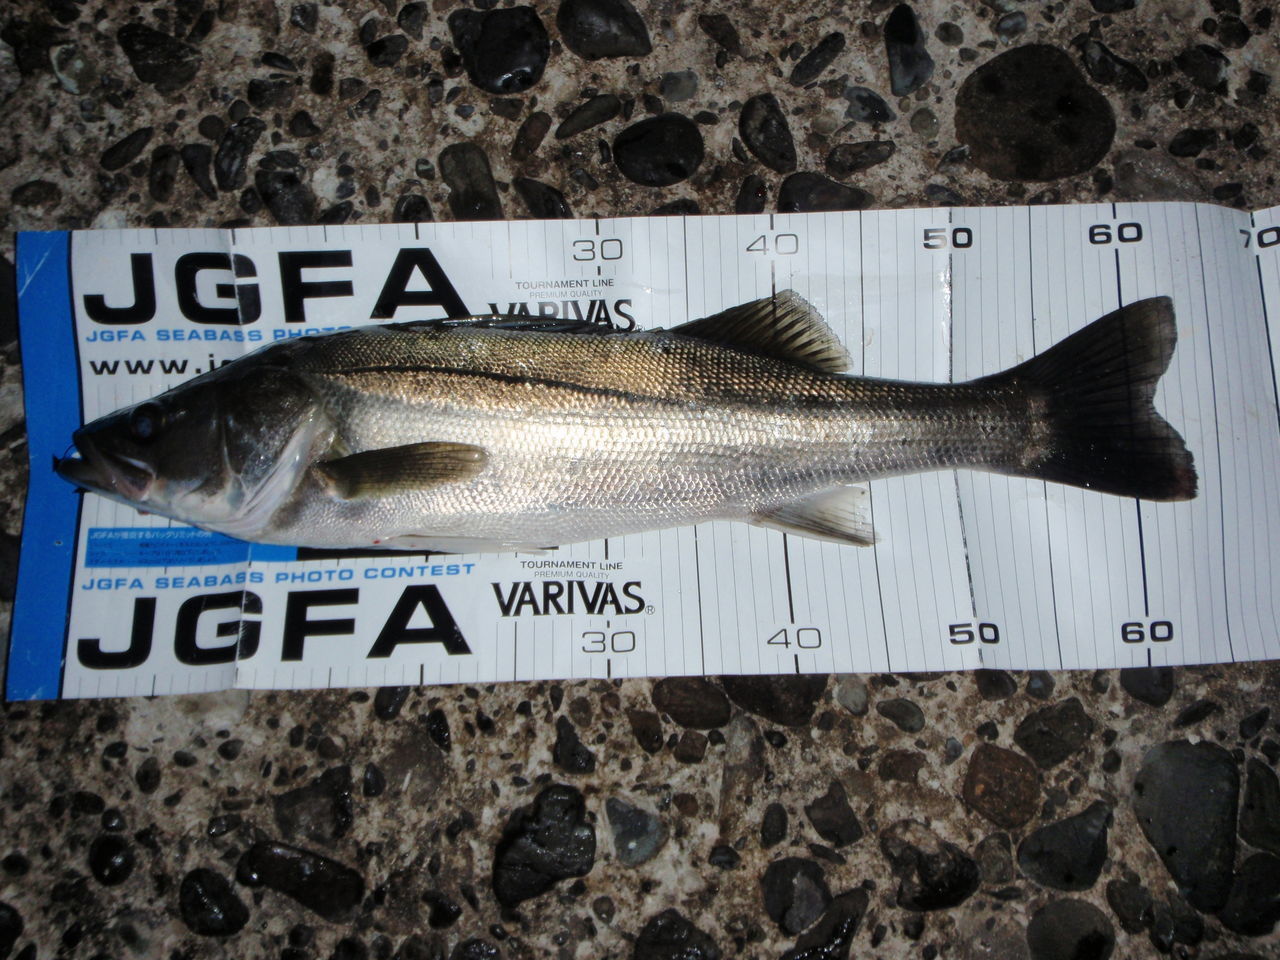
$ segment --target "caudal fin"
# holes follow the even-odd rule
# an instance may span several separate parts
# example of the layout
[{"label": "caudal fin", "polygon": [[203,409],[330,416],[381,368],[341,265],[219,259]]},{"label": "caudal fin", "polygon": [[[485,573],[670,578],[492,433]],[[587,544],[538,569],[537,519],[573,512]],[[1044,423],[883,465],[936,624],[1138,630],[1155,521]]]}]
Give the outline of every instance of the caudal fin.
[{"label": "caudal fin", "polygon": [[1030,396],[1038,437],[1014,473],[1118,495],[1158,501],[1187,500],[1196,496],[1197,479],[1193,458],[1179,433],[1156,411],[1152,402],[1157,382],[1167,369],[1177,341],[1172,301],[1166,296],[1134,302],[1099,319],[1027,362],[983,382],[1016,382]]}]

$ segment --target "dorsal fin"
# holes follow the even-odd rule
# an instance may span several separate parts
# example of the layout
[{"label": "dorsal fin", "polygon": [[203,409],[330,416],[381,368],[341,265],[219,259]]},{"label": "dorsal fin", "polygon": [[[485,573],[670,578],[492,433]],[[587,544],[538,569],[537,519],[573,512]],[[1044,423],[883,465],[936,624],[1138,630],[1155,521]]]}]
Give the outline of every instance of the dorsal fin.
[{"label": "dorsal fin", "polygon": [[715,342],[745,351],[801,364],[826,373],[842,373],[849,367],[850,359],[844,347],[816,309],[794,291],[788,288],[771,296],[737,306],[717,314],[683,324],[672,329],[673,333]]}]

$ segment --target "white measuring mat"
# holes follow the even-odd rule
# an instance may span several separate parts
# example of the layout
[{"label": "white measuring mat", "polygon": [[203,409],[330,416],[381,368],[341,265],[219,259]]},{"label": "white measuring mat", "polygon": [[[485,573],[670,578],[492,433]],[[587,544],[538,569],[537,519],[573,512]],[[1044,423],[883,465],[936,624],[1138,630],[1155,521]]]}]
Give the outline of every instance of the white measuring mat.
[{"label": "white measuring mat", "polygon": [[[20,316],[33,472],[7,675],[9,698],[116,696],[245,687],[278,688],[732,673],[926,671],[989,667],[1058,669],[1234,661],[1280,657],[1276,596],[1280,593],[1280,413],[1274,356],[1280,349],[1280,207],[1252,214],[1203,204],[1098,204],[1094,205],[607,220],[22,234],[19,245]],[[1194,453],[1200,493],[1191,502],[1151,503],[1038,481],[953,469],[871,482],[871,511],[880,542],[864,548],[820,542],[742,523],[710,523],[564,547],[541,555],[426,556],[252,547],[75,491],[48,468],[78,426],[277,339],[368,323],[499,312],[586,319],[626,329],[668,328],[790,287],[813,304],[848,348],[854,375],[936,382],[967,380],[1009,369],[1119,306],[1156,295],[1173,298],[1179,342],[1155,403]]]}]

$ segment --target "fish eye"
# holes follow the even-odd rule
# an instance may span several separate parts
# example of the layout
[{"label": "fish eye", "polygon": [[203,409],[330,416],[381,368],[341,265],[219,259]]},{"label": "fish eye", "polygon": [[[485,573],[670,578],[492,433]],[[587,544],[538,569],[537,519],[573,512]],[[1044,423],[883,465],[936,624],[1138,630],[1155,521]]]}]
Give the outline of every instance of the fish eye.
[{"label": "fish eye", "polygon": [[143,443],[149,442],[157,436],[164,426],[164,413],[157,403],[144,403],[133,411],[129,418],[129,430],[134,440]]}]

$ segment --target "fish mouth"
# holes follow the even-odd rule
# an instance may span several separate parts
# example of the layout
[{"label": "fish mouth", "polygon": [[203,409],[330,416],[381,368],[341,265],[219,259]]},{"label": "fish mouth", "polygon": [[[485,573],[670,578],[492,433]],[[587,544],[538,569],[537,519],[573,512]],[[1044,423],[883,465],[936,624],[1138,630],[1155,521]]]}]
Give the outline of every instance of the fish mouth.
[{"label": "fish mouth", "polygon": [[59,476],[80,488],[132,503],[144,502],[155,481],[155,472],[148,464],[122,453],[100,450],[83,430],[73,434],[73,445],[68,455],[54,458],[53,468]]}]

